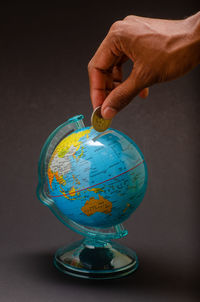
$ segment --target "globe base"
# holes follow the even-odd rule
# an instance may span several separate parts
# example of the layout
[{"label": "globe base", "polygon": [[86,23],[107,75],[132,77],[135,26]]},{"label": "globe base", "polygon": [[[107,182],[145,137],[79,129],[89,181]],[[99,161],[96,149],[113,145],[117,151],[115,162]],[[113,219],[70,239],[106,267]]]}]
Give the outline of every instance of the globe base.
[{"label": "globe base", "polygon": [[76,242],[69,246],[62,248],[58,249],[55,254],[54,261],[54,265],[62,272],[69,275],[76,277],[90,279],[109,279],[120,278],[126,276],[130,274],[136,270],[138,266],[138,259],[136,253],[130,249],[113,241],[99,241],[92,239],[86,239]]}]

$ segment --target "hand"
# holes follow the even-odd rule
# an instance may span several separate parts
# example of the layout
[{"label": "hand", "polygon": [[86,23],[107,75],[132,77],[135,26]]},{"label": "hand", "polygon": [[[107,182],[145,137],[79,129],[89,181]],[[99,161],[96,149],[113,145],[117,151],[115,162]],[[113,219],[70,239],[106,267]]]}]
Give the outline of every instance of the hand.
[{"label": "hand", "polygon": [[[108,33],[88,65],[88,69],[90,85],[90,93],[93,106],[95,108],[102,105],[101,113],[104,118],[108,119],[112,118],[134,98],[138,94],[144,98],[148,96],[148,87],[156,83],[167,81],[179,77],[193,68],[200,62],[200,12],[195,15],[183,20],[170,20],[154,19],[135,16],[128,16],[122,21],[115,22],[111,27]],[[122,83],[122,64],[129,59],[133,62],[133,68],[128,78]]]}]

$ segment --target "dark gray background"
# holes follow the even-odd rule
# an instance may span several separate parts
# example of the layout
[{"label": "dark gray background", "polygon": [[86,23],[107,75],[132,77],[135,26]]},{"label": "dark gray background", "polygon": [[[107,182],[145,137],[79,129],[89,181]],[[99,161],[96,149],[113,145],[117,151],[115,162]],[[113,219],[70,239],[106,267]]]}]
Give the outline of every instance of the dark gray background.
[{"label": "dark gray background", "polygon": [[92,107],[90,103],[87,70],[87,64],[112,23],[130,14],[164,18],[183,18],[198,11],[200,7],[199,1],[138,1],[103,1],[75,1],[45,5],[41,4],[16,4],[1,2],[0,13],[0,129],[0,166],[1,202],[0,221],[1,225],[0,274],[0,301],[6,302],[21,301],[121,301],[197,301],[198,295],[197,279],[199,270],[199,254],[200,250],[198,234],[200,223],[200,153],[200,125],[199,121],[200,105],[199,67],[183,77],[172,82],[151,87],[148,100],[136,99],[114,119],[113,126],[129,135],[139,145],[147,161],[149,172],[149,181],[148,190],[143,202],[138,209],[126,223],[130,235],[120,241],[137,251],[141,265],[137,272],[130,276],[121,280],[103,281],[98,282],[76,279],[63,275],[52,266],[53,253],[61,246],[72,242],[80,237],[62,225],[37,199],[35,193],[37,182],[37,164],[41,148],[49,133],[57,126],[76,114],[85,114],[85,124],[89,126]]}]

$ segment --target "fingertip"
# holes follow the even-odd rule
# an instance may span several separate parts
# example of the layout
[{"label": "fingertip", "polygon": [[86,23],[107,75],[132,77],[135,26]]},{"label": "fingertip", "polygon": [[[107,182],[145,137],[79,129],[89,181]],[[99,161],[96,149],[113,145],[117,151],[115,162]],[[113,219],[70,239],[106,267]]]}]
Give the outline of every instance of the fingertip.
[{"label": "fingertip", "polygon": [[116,114],[117,114],[117,110],[113,108],[108,106],[108,107],[103,108],[101,113],[103,118],[106,119],[113,119]]},{"label": "fingertip", "polygon": [[144,88],[139,94],[140,97],[145,99],[146,98],[148,97],[149,93],[149,88]]}]

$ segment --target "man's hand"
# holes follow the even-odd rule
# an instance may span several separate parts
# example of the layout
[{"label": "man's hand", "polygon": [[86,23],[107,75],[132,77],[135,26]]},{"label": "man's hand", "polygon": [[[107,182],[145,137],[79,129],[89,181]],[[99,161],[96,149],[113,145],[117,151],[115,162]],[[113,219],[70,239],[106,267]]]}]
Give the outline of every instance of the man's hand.
[{"label": "man's hand", "polygon": [[[90,92],[93,108],[102,105],[101,115],[106,119],[111,119],[134,98],[138,94],[144,98],[148,96],[148,87],[156,83],[167,81],[178,77],[187,72],[200,63],[200,12],[195,15],[183,20],[167,20],[146,18],[131,15],[127,17],[122,21],[115,22],[111,27],[108,33],[88,65],[88,69],[90,85]],[[129,59],[133,62],[133,68],[128,78],[122,83],[122,64]]]}]

